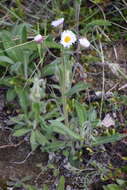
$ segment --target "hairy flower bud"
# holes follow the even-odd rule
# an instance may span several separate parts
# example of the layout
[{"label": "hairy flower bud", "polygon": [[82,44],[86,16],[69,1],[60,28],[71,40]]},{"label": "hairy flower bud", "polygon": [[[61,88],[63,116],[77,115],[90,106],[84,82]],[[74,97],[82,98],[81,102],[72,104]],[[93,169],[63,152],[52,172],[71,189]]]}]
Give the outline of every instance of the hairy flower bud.
[{"label": "hairy flower bud", "polygon": [[44,41],[44,37],[43,39],[42,35],[39,34],[34,37],[34,41],[37,43],[42,43]]}]

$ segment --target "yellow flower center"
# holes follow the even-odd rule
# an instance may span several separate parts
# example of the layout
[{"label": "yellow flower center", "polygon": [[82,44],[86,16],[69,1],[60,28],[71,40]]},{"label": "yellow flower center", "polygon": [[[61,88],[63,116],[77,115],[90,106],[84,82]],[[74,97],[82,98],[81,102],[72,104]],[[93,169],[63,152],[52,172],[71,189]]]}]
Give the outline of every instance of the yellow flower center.
[{"label": "yellow flower center", "polygon": [[66,36],[64,40],[65,43],[67,43],[71,41],[71,37],[70,36]]}]

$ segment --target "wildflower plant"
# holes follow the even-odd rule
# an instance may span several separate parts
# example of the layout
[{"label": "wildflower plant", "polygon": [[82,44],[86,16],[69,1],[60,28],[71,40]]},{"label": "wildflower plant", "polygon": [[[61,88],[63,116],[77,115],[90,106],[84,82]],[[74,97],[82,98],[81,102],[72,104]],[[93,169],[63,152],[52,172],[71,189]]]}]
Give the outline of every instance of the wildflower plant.
[{"label": "wildflower plant", "polygon": [[[38,145],[42,145],[43,149],[48,151],[55,150],[66,146],[66,141],[60,141],[60,139],[55,137],[55,133],[65,136],[64,138],[70,139],[70,144],[67,145],[71,147],[71,142],[76,140],[83,141],[83,136],[77,133],[73,125],[70,121],[72,115],[69,110],[68,99],[73,95],[79,91],[87,88],[87,85],[84,85],[84,83],[81,83],[76,86],[72,87],[72,83],[74,75],[73,71],[73,67],[75,62],[74,58],[70,50],[76,42],[77,38],[75,33],[69,30],[65,30],[61,32],[61,40],[57,43],[53,41],[49,43],[49,39],[44,37],[40,34],[36,35],[31,43],[37,44],[37,49],[40,59],[39,64],[35,65],[35,69],[32,71],[33,66],[30,69],[30,72],[27,72],[27,77],[22,84],[25,87],[17,86],[14,89],[17,97],[18,94],[19,101],[24,113],[19,114],[17,117],[13,118],[13,122],[17,124],[14,129],[14,136],[21,136],[26,134],[30,134],[30,139],[32,150],[35,150]],[[50,48],[54,44],[60,51],[60,57],[55,60],[54,62],[44,66],[40,65],[45,58],[44,55],[45,47]],[[43,77],[47,77],[53,74],[56,77],[58,85],[52,85],[51,94],[47,96],[46,93],[46,89],[48,84],[46,79]],[[57,27],[63,23],[64,19],[61,19],[51,23],[52,26]],[[56,96],[58,95],[54,93],[54,88],[57,88],[60,93],[60,97]],[[49,108],[49,105],[53,105],[53,109]],[[60,31],[63,28],[59,28]],[[28,67],[27,70],[30,68]],[[42,70],[41,72],[40,67]]]},{"label": "wildflower plant", "polygon": [[[40,34],[32,36],[32,40],[28,38],[27,28],[23,26],[20,35],[23,38],[16,40],[15,44],[11,38],[10,33],[1,33],[1,39],[3,40],[4,48],[0,53],[4,53],[0,57],[1,61],[3,59],[4,65],[7,69],[3,75],[1,83],[10,87],[7,93],[8,100],[11,101],[18,97],[22,112],[17,116],[12,119],[15,125],[13,135],[16,136],[22,136],[27,135],[30,140],[32,151],[34,151],[40,144],[42,151],[54,151],[69,148],[69,154],[75,154],[76,148],[81,149],[84,145],[91,146],[105,143],[123,138],[123,135],[119,134],[108,139],[105,137],[99,139],[95,134],[97,134],[95,126],[100,125],[97,116],[96,110],[92,106],[90,107],[85,104],[80,102],[80,91],[88,90],[90,86],[87,82],[81,80],[78,82],[74,83],[76,59],[75,58],[76,47],[80,47],[89,48],[91,44],[85,37],[78,38],[75,31],[68,30],[63,30],[64,23],[64,18],[52,22],[51,25],[58,28],[61,40],[55,42],[55,37],[45,32],[45,36],[38,32],[35,32]],[[58,51],[59,57],[50,51],[51,47]],[[54,58],[54,60],[47,64],[47,55]],[[9,69],[10,77],[6,77],[6,74]],[[51,84],[47,81],[50,79],[53,80]],[[21,40],[22,45],[18,44]],[[9,43],[5,43],[6,40]]]}]

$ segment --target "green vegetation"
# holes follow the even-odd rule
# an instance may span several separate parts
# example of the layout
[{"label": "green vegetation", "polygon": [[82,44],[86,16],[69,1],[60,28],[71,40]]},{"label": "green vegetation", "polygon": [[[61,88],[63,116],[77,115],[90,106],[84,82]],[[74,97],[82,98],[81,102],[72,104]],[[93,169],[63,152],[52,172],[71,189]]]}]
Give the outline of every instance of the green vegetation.
[{"label": "green vegetation", "polygon": [[[110,0],[92,0],[88,1],[78,0],[72,1],[62,0],[64,1],[57,0],[41,2],[42,1],[25,1],[19,0],[11,1],[1,0],[0,5],[1,24],[0,39],[0,87],[6,87],[6,104],[9,105],[14,102],[13,109],[16,109],[18,104],[19,113],[10,118],[12,125],[12,135],[18,138],[27,137],[29,140],[32,152],[38,149],[43,152],[53,153],[58,153],[67,158],[73,172],[84,175],[84,189],[88,189],[96,177],[103,182],[107,181],[111,178],[110,182],[103,186],[103,190],[123,190],[127,187],[125,177],[127,172],[120,166],[120,171],[111,163],[101,163],[93,157],[99,152],[106,152],[105,146],[109,143],[114,144],[125,139],[127,135],[126,130],[126,115],[127,97],[125,92],[126,86],[122,85],[127,81],[126,72],[123,67],[119,52],[116,47],[116,43],[126,43],[127,36],[126,32],[127,14],[127,3],[123,0],[117,0],[113,2]],[[65,177],[58,172],[59,182],[57,186],[57,190],[64,190],[66,181]],[[19,186],[29,190],[37,190],[38,188],[21,181]],[[60,18],[64,18],[64,22],[55,27],[51,22]],[[40,33],[42,38],[41,44],[34,38]],[[85,164],[84,161],[85,154],[88,154],[93,159],[88,159]],[[62,32],[67,30],[73,33],[64,35]],[[46,183],[42,188],[45,190],[49,188]],[[127,156],[122,156],[121,159],[126,160]],[[113,48],[113,56],[110,55]],[[118,82],[119,88],[115,87]],[[109,96],[105,93],[111,92]],[[119,114],[122,113],[121,120]],[[79,39],[88,41],[79,41]],[[84,153],[84,149],[88,152]],[[84,173],[87,169],[89,171]],[[121,92],[122,88],[123,94]]]}]

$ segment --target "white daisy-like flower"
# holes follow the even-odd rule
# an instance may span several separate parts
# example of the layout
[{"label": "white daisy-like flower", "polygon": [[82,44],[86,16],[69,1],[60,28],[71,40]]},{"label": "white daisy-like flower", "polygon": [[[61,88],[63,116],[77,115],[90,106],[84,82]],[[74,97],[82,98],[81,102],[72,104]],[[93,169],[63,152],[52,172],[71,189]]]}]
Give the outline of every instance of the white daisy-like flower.
[{"label": "white daisy-like flower", "polygon": [[42,43],[44,39],[42,36],[42,35],[39,34],[34,37],[34,41],[37,43]]},{"label": "white daisy-like flower", "polygon": [[61,18],[57,20],[51,22],[51,24],[53,27],[57,27],[62,24],[63,24],[64,20],[64,18]]},{"label": "white daisy-like flower", "polygon": [[62,32],[61,35],[61,41],[60,42],[64,47],[69,48],[72,44],[76,42],[76,36],[73,32],[69,30],[66,30]]},{"label": "white daisy-like flower", "polygon": [[79,41],[80,45],[83,47],[88,48],[90,45],[90,43],[87,38],[83,37],[84,38],[80,38]]}]

